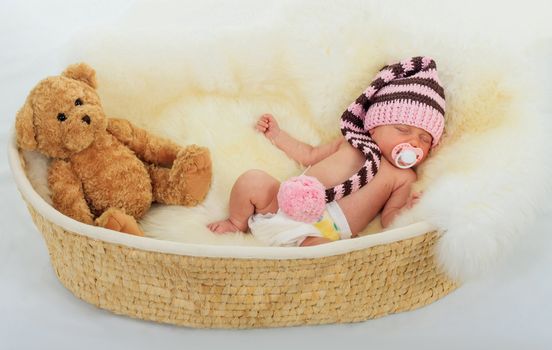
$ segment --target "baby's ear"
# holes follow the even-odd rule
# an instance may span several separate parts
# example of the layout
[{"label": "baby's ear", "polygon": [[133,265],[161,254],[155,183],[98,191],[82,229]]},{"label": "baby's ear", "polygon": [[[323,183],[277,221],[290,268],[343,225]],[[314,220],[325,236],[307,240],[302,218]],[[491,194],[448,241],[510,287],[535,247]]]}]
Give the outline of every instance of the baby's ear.
[{"label": "baby's ear", "polygon": [[77,64],[73,64],[67,67],[62,74],[63,76],[84,82],[85,83],[95,89],[97,88],[96,73],[94,69],[85,63],[79,63]]},{"label": "baby's ear", "polygon": [[33,110],[31,105],[29,101],[27,100],[22,108],[18,112],[16,116],[16,126],[15,124],[17,141],[18,146],[22,149],[29,150],[33,150],[37,148],[37,144],[36,140],[33,120],[34,116]]}]

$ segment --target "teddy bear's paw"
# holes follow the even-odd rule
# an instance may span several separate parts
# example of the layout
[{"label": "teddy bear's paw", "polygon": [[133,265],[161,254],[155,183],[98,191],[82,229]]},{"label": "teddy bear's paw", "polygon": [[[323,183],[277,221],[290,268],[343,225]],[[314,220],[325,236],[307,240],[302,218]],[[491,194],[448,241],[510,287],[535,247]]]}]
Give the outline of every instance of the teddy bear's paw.
[{"label": "teddy bear's paw", "polygon": [[179,151],[171,169],[170,176],[170,181],[178,181],[178,179],[183,178],[195,173],[203,175],[203,174],[211,172],[211,162],[210,153],[208,149],[204,147],[200,147],[195,145],[191,145]]},{"label": "teddy bear's paw", "polygon": [[138,236],[144,236],[143,232],[140,228],[135,219],[135,218],[125,213],[121,210],[116,208],[109,208],[99,217],[95,221],[97,226],[100,226],[108,229]]},{"label": "teddy bear's paw", "polygon": [[203,198],[197,199],[199,198],[196,198],[190,194],[186,193],[184,197],[184,201],[182,204],[185,206],[194,206],[198,205]]},{"label": "teddy bear's paw", "polygon": [[134,137],[133,130],[131,125],[128,121],[121,119],[112,118],[108,120],[107,131],[111,134],[117,139],[125,144],[131,143]]},{"label": "teddy bear's paw", "polygon": [[192,145],[180,151],[169,173],[169,181],[173,192],[178,193],[178,197],[181,198],[180,205],[195,206],[205,199],[210,187],[212,178],[212,169],[209,149]]}]

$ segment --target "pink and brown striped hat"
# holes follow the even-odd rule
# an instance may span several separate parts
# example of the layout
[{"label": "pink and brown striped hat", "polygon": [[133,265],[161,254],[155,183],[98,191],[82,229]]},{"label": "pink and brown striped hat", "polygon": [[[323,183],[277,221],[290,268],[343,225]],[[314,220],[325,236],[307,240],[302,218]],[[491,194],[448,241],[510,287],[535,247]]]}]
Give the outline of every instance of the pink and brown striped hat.
[{"label": "pink and brown striped hat", "polygon": [[367,131],[380,125],[403,124],[421,128],[433,136],[432,148],[438,144],[444,129],[445,99],[444,90],[438,76],[435,61],[428,57],[414,57],[401,62],[401,66],[406,71],[413,70],[414,74],[406,77],[402,77],[391,70],[387,69],[382,70],[378,75],[384,83],[374,94],[364,120],[364,130]]},{"label": "pink and brown striped hat", "polygon": [[343,113],[340,120],[341,133],[350,144],[362,152],[367,159],[359,171],[341,184],[325,190],[326,196],[326,202],[337,200],[356,191],[371,181],[379,170],[382,155],[379,147],[370,136],[369,130],[380,125],[403,124],[414,126],[425,130],[433,136],[432,147],[436,146],[439,142],[444,129],[445,97],[442,86],[437,74],[435,61],[429,57],[417,56],[384,66],[377,74],[368,87],[357,99],[353,101]]}]

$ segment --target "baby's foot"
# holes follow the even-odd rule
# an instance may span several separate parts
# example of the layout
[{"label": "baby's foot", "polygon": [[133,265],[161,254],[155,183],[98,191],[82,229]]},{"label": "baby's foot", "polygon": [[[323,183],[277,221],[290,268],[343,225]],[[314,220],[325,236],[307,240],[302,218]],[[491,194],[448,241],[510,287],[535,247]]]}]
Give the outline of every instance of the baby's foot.
[{"label": "baby's foot", "polygon": [[212,232],[217,233],[240,232],[245,232],[246,228],[241,228],[236,225],[232,222],[230,218],[225,220],[214,222],[212,223],[207,225],[207,226]]}]

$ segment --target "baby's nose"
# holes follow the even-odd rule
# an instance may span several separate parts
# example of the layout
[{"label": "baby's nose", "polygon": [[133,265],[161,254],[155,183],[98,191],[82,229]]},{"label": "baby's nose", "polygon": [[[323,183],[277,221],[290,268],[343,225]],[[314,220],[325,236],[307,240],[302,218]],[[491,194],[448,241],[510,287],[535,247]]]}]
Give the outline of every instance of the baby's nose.
[{"label": "baby's nose", "polygon": [[413,138],[412,136],[408,142],[409,143],[414,147],[421,148],[421,143],[418,137],[414,136]]},{"label": "baby's nose", "polygon": [[404,143],[406,143],[414,147],[418,147],[418,146],[415,139],[413,138],[409,138],[405,140],[404,139]]}]

